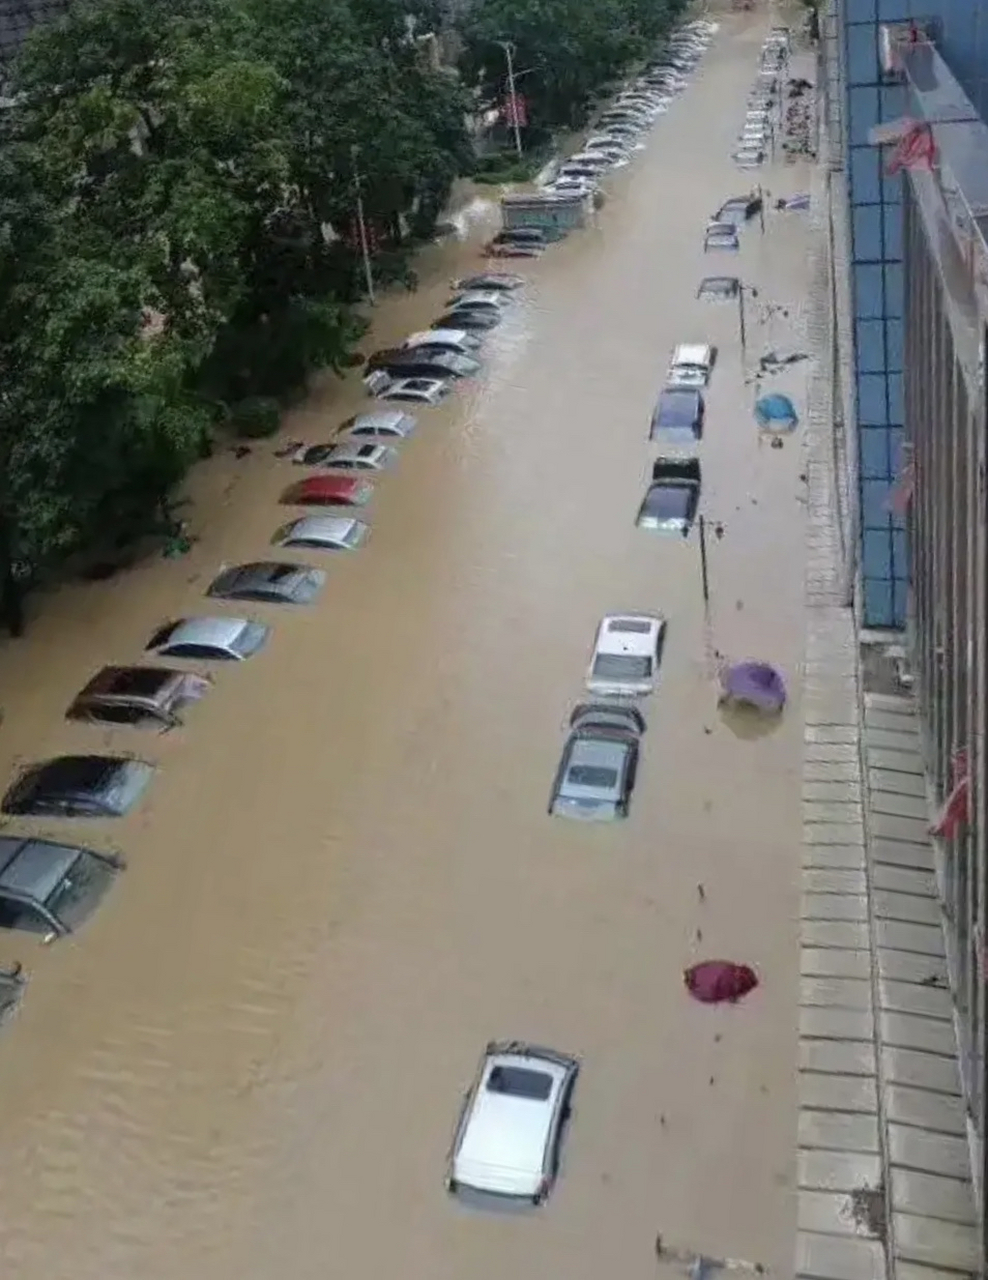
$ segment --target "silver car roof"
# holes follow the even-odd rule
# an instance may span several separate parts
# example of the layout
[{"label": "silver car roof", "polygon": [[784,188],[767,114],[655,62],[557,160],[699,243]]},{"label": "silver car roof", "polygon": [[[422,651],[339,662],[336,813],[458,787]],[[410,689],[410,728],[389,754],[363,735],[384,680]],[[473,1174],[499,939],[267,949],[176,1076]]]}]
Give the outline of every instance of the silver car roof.
[{"label": "silver car roof", "polygon": [[398,410],[395,409],[364,413],[356,416],[350,427],[350,431],[373,429],[401,428],[403,424],[408,423],[414,426],[416,421],[413,416]]},{"label": "silver car roof", "polygon": [[345,541],[353,528],[361,523],[352,517],[320,516],[313,515],[300,518],[286,527],[286,534],[293,538],[302,537],[316,541],[337,542]]},{"label": "silver car roof", "polygon": [[[351,458],[380,456],[381,452],[387,452],[387,446],[358,440],[351,441],[343,441],[333,447],[331,455],[327,460],[327,465],[331,466],[334,458]],[[367,451],[372,449],[373,453]]]},{"label": "silver car roof", "polygon": [[217,616],[197,616],[180,621],[164,643],[170,647],[176,644],[202,646],[224,650],[234,648],[238,639],[245,628],[251,625],[248,619],[235,617]]}]

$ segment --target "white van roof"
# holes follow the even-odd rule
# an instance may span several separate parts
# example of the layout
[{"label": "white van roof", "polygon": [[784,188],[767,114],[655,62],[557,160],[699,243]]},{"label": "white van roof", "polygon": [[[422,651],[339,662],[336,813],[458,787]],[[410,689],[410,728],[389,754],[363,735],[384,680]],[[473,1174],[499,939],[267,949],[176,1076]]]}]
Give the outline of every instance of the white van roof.
[{"label": "white van roof", "polygon": [[712,361],[712,348],[707,344],[678,344],[673,352],[672,366],[683,365],[691,365],[705,368],[709,367]]}]

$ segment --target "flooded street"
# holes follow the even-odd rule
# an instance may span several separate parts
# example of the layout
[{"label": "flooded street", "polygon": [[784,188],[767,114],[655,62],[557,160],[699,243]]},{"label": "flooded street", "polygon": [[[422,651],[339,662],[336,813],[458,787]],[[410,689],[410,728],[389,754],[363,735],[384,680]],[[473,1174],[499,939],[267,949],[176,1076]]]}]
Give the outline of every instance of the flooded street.
[{"label": "flooded street", "polygon": [[[145,804],[124,821],[14,827],[73,836],[126,854],[129,870],[79,938],[41,949],[25,934],[0,937],[0,958],[20,957],[32,976],[22,1012],[0,1039],[0,1185],[4,1273],[19,1280],[388,1280],[486,1280],[500,1275],[632,1280],[656,1274],[655,1239],[792,1271],[801,721],[795,701],[775,734],[743,742],[719,720],[713,653],[769,659],[795,680],[803,649],[803,516],[800,447],[759,445],[733,308],[694,300],[702,275],[735,272],[770,302],[796,303],[809,287],[806,215],[767,214],[767,236],[749,223],[739,255],[702,253],[704,220],[749,181],[730,161],[765,26],[730,18],[631,168],[612,176],[598,226],[517,267],[531,282],[508,321],[486,341],[486,381],[419,415],[419,430],[375,489],[368,546],[330,564],[325,592],[311,609],[252,608],[275,632],[260,656],[218,674],[215,688],[168,737],[66,724],[64,706],[99,665],[135,659],[160,621],[207,609],[201,593],[221,563],[262,558],[285,513],[276,498],[298,474],[269,441],[207,463],[193,479],[195,547],[184,560],[156,560],[106,583],[73,587],[42,601],[27,639],[2,650],[4,777],[20,760],[111,747],[162,763]],[[444,1161],[462,1095],[487,1040],[519,1037],[583,1058],[559,1186],[537,1216],[470,1215],[443,1193]],[[547,797],[601,614],[625,609],[663,612],[670,621],[660,687],[644,706],[648,727],[629,821],[599,826],[548,818]],[[674,344],[707,340],[721,350],[707,399],[702,510],[725,530],[710,546],[711,614],[705,625],[697,540],[660,539],[634,527],[653,454],[647,423]],[[458,270],[481,269],[482,209],[467,243],[423,255],[420,291],[383,302],[368,351],[429,324]],[[755,965],[762,985],[739,1006],[704,1007],[687,998],[681,971],[695,960],[720,956]],[[356,376],[330,386],[287,422],[283,438],[316,440],[366,402]],[[747,360],[794,339],[784,316],[764,328],[750,303]],[[806,169],[780,166],[755,174],[779,195],[807,189]],[[802,404],[803,365],[767,385]]]}]

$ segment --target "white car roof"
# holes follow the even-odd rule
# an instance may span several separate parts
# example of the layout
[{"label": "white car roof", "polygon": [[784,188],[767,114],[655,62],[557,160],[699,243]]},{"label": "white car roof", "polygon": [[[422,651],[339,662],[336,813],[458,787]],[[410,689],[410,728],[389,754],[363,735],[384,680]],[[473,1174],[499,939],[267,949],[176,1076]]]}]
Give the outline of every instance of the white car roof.
[{"label": "white car roof", "polygon": [[673,352],[672,365],[691,365],[706,367],[712,362],[712,348],[707,344],[678,344]]},{"label": "white car roof", "polygon": [[[454,1163],[453,1176],[468,1185],[521,1196],[535,1193],[542,1180],[547,1144],[560,1090],[566,1078],[566,1068],[557,1063],[534,1057],[500,1052],[487,1057]],[[491,1072],[498,1067],[510,1067],[547,1074],[553,1081],[548,1099],[541,1101],[495,1092],[487,1087]]]},{"label": "white car roof", "polygon": [[655,658],[658,635],[665,623],[661,616],[641,614],[617,614],[604,616],[599,626],[594,648],[595,654],[630,655]]},{"label": "white car roof", "polygon": [[200,645],[220,649],[232,649],[245,628],[251,625],[248,619],[222,616],[199,616],[181,620],[165,642],[170,647],[176,645]]},{"label": "white car roof", "polygon": [[388,453],[388,447],[381,444],[375,444],[368,441],[357,440],[349,441],[344,440],[334,447],[325,464],[331,467],[335,461],[341,458],[371,458],[380,456]]},{"label": "white car roof", "polygon": [[323,516],[312,515],[300,518],[286,527],[286,535],[295,538],[301,537],[315,541],[324,541],[328,543],[346,542],[355,527],[359,526],[361,522],[349,517]]},{"label": "white car roof", "polygon": [[364,413],[356,416],[350,428],[351,431],[372,429],[377,430],[393,428],[401,428],[404,423],[410,423],[409,431],[415,424],[414,417],[400,410],[395,409]]},{"label": "white car roof", "polygon": [[414,390],[426,396],[430,396],[440,393],[445,393],[448,389],[448,384],[444,379],[419,376],[411,376],[394,380],[384,389],[383,396],[408,390]]},{"label": "white car roof", "polygon": [[471,336],[467,331],[454,329],[436,329],[415,333],[406,338],[403,344],[405,348],[427,345],[440,345],[444,344],[469,345]]}]

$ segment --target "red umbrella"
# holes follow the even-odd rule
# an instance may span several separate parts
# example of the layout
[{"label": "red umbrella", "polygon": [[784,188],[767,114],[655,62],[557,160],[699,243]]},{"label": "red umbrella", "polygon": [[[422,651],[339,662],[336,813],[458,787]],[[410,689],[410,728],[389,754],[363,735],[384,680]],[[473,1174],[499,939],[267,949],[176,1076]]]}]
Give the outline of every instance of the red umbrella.
[{"label": "red umbrella", "polygon": [[695,999],[704,1003],[736,1002],[758,986],[758,978],[750,966],[723,960],[708,960],[695,965],[684,971],[685,985]]}]

